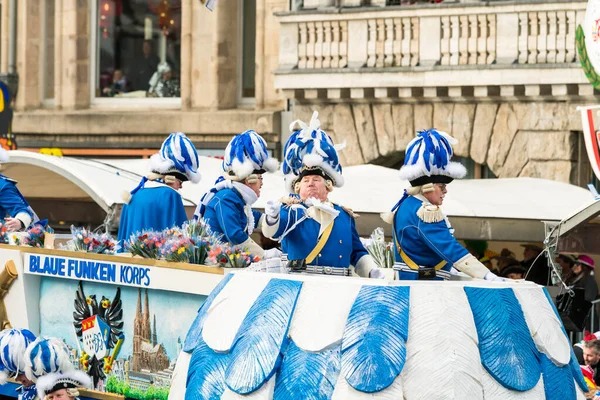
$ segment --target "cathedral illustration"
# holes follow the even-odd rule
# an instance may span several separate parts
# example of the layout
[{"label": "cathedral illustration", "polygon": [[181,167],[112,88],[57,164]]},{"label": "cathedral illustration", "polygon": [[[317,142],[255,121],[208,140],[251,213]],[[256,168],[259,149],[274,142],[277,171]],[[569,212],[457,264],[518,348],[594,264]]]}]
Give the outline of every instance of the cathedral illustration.
[{"label": "cathedral illustration", "polygon": [[134,321],[133,353],[131,365],[132,371],[139,372],[143,370],[148,370],[152,372],[160,371],[169,368],[169,360],[163,345],[157,343],[156,322],[156,315],[153,316],[153,325],[151,328],[148,292],[147,288],[145,291],[144,309],[142,309],[142,290],[139,289],[137,302],[136,315]]}]

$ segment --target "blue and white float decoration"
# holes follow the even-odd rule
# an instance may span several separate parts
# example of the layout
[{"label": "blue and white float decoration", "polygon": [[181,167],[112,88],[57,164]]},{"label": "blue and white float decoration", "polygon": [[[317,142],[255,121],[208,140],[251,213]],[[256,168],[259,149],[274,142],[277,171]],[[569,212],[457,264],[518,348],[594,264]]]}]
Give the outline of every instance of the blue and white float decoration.
[{"label": "blue and white float decoration", "polygon": [[205,301],[190,329],[177,363],[170,394],[171,400],[232,399],[397,399],[480,399],[559,400],[582,399],[587,388],[558,315],[545,289],[530,283],[495,283],[481,281],[419,282],[406,281],[390,283],[365,279],[238,272],[226,276]]}]

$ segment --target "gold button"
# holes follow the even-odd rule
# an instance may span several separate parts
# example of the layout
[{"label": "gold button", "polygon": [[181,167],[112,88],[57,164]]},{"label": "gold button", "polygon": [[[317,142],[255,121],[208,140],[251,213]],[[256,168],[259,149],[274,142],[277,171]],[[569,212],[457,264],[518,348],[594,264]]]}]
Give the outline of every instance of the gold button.
[{"label": "gold button", "polygon": [[323,256],[321,255],[323,254],[318,254],[319,257]]},{"label": "gold button", "polygon": [[342,257],[342,255],[339,255],[340,260]]},{"label": "gold button", "polygon": [[339,243],[342,244],[342,240],[340,240]]}]

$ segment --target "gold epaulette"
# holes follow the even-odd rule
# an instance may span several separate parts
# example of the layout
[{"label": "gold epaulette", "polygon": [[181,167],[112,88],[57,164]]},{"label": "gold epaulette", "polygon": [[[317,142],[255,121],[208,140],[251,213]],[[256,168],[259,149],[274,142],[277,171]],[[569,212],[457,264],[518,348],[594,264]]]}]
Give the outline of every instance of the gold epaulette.
[{"label": "gold epaulette", "polygon": [[338,204],[336,204],[349,214],[352,218],[356,219],[360,217],[360,215],[355,213],[352,209]]},{"label": "gold epaulette", "polygon": [[441,221],[445,219],[445,217],[440,207],[438,206],[427,203],[423,203],[417,212],[417,216],[425,223],[436,223]]},{"label": "gold epaulette", "polygon": [[285,196],[281,198],[280,201],[283,205],[289,206],[299,204],[303,203],[302,202],[302,200],[296,197],[292,196]]}]

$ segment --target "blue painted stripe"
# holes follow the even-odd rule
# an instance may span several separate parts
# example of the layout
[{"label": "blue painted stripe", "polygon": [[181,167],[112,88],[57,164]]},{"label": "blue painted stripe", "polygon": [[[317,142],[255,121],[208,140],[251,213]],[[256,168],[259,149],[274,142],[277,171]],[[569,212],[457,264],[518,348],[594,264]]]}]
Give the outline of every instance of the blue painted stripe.
[{"label": "blue painted stripe", "polygon": [[[583,375],[580,367],[572,348],[571,351],[571,358],[569,364],[571,371],[573,377],[582,391],[586,394],[589,390],[587,384]],[[562,320],[554,303],[546,288],[542,288],[547,299],[555,313],[559,321],[561,321],[561,327],[565,335],[570,342],[569,337],[563,325],[562,324]]]},{"label": "blue painted stripe", "polygon": [[378,392],[390,386],[403,369],[406,357],[406,341],[408,337],[409,305],[410,288],[406,286],[363,286],[360,291],[354,303],[349,315],[342,342],[342,371],[347,381],[354,389],[368,393]]},{"label": "blue painted stripe", "polygon": [[227,274],[219,283],[205,300],[199,309],[198,313],[187,334],[184,344],[183,350],[187,353],[192,353],[201,340],[202,331],[208,310],[214,300],[217,296],[230,280],[233,276],[233,274]]},{"label": "blue painted stripe", "polygon": [[271,279],[249,311],[242,323],[234,342],[231,353],[231,361],[227,368],[225,376],[227,386],[234,392],[241,394],[248,394],[255,391],[271,378],[280,363],[283,349],[287,344],[287,334],[298,297],[302,286],[302,282],[289,280]]},{"label": "blue painted stripe", "polygon": [[556,366],[545,354],[540,353],[543,381],[544,379],[544,388],[546,400],[557,400],[576,399],[575,385],[570,366],[566,365],[561,367]]},{"label": "blue painted stripe", "polygon": [[482,364],[495,380],[508,389],[519,391],[526,391],[534,388],[540,379],[541,369],[537,350],[528,328],[520,305],[512,289],[493,289],[469,287],[464,287],[470,304],[478,334]]},{"label": "blue painted stripe", "polygon": [[185,400],[219,400],[225,389],[225,370],[231,355],[213,352],[200,336],[200,338],[192,354],[188,370],[188,374],[186,387]]},{"label": "blue painted stripe", "polygon": [[301,349],[292,341],[290,341],[285,352],[281,367],[278,372],[275,385],[274,400],[281,400],[309,399],[318,400],[326,400],[331,398],[341,369],[341,363],[340,344],[330,349],[319,352],[308,352]]}]

